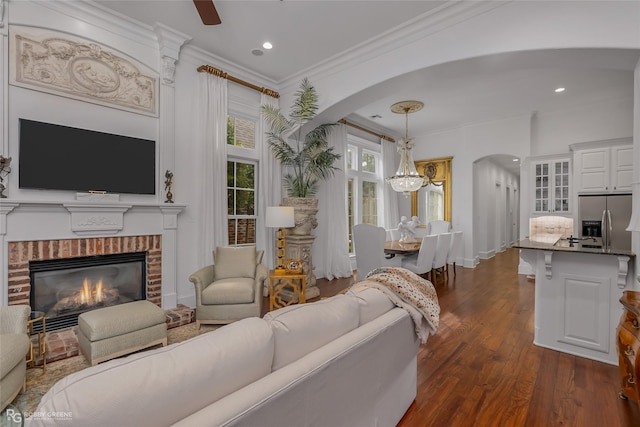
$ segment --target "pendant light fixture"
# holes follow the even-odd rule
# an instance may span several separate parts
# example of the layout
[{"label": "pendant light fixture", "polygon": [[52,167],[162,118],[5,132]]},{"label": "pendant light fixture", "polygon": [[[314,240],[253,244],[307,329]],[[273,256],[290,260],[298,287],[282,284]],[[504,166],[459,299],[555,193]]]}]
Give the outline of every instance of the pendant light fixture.
[{"label": "pendant light fixture", "polygon": [[424,106],[423,102],[411,100],[409,101],[403,101],[396,103],[391,106],[391,112],[399,114],[405,114],[406,124],[405,138],[401,139],[397,142],[400,155],[400,161],[399,166],[394,176],[386,179],[386,180],[392,187],[394,191],[401,192],[406,196],[411,192],[416,191],[421,188],[424,183],[424,177],[419,174],[415,166],[412,154],[412,148],[415,144],[414,138],[408,138],[408,114],[421,110]]}]

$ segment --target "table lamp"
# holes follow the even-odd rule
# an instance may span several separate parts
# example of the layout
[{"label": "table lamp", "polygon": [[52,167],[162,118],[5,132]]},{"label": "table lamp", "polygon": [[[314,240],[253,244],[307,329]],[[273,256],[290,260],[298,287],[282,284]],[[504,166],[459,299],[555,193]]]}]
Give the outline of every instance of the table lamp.
[{"label": "table lamp", "polygon": [[275,206],[266,208],[265,227],[278,228],[276,239],[277,264],[274,272],[278,274],[282,274],[286,272],[284,265],[284,260],[286,253],[286,246],[284,228],[295,227],[294,211],[294,207]]}]

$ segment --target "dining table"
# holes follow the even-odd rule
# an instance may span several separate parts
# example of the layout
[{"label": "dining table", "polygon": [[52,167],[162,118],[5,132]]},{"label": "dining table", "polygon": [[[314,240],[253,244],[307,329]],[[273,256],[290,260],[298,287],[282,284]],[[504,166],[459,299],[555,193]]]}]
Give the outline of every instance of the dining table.
[{"label": "dining table", "polygon": [[411,242],[413,243],[406,242],[402,242],[398,240],[391,241],[386,241],[384,245],[384,250],[385,254],[390,255],[388,258],[392,258],[396,255],[411,255],[419,252],[421,245],[421,241]]}]

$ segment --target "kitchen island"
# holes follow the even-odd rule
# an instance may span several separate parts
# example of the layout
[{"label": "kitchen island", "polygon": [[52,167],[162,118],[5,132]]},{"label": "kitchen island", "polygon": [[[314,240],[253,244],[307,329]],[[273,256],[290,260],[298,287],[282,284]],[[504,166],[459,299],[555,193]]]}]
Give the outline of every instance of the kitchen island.
[{"label": "kitchen island", "polygon": [[634,288],[634,253],[628,250],[605,249],[588,247],[588,242],[572,241],[555,235],[539,240],[521,240],[514,246],[520,249],[522,259],[531,265],[535,275],[534,344],[544,347],[615,365],[619,363],[615,345],[616,327],[623,310],[619,300],[624,290]]}]

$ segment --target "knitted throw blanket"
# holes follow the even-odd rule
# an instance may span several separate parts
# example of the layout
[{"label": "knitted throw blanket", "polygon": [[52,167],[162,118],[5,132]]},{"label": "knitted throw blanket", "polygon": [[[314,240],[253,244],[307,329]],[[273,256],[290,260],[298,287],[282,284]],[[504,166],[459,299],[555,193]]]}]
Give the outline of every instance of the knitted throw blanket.
[{"label": "knitted throw blanket", "polygon": [[429,334],[435,334],[439,324],[440,309],[437,294],[431,282],[406,269],[397,267],[381,267],[372,271],[361,281],[353,285],[352,289],[367,287],[379,289],[397,306],[406,310],[411,316],[414,322],[417,334],[422,344],[426,343]]}]

